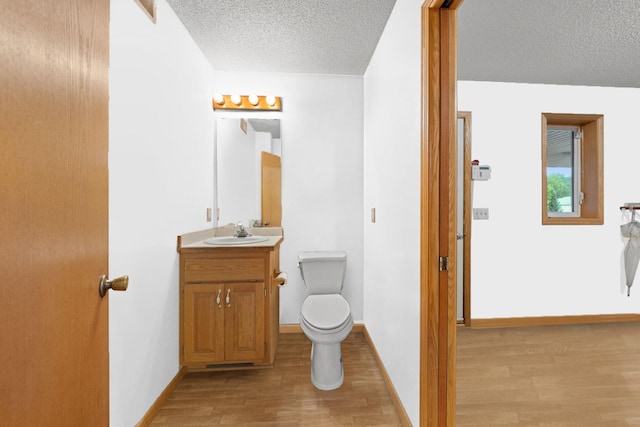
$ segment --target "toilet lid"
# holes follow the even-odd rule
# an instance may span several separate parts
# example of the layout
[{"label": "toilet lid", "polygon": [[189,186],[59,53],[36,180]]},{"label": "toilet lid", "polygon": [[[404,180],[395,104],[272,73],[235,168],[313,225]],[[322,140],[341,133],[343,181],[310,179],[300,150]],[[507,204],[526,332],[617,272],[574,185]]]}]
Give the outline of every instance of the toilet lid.
[{"label": "toilet lid", "polygon": [[350,306],[346,299],[341,294],[329,294],[327,295],[311,295],[306,298],[302,304],[301,313],[305,320],[318,329],[333,329],[338,327],[344,323],[348,318],[350,314]]}]

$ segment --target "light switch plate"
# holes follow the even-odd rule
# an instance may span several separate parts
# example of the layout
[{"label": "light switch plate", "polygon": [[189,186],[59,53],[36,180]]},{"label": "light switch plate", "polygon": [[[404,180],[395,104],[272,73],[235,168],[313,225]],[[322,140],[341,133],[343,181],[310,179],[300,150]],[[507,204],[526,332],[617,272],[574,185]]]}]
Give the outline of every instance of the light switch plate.
[{"label": "light switch plate", "polygon": [[489,218],[489,209],[487,208],[473,208],[473,219],[476,220],[488,220]]}]

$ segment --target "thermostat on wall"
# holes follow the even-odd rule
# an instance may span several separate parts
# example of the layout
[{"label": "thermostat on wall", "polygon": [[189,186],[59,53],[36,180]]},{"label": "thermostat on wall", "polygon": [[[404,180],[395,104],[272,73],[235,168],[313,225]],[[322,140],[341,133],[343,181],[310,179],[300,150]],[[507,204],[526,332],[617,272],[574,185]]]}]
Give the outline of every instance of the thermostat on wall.
[{"label": "thermostat on wall", "polygon": [[472,179],[475,180],[489,180],[491,176],[491,167],[487,165],[472,165]]}]

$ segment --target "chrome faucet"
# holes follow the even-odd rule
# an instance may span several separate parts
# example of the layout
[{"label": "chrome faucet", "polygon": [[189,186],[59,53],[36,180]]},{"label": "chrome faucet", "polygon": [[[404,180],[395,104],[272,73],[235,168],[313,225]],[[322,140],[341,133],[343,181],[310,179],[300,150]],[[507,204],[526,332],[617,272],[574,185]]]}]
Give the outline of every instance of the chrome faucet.
[{"label": "chrome faucet", "polygon": [[238,222],[236,225],[237,230],[235,234],[235,237],[237,237],[241,238],[250,236],[250,235],[245,229],[242,223],[243,222]]}]

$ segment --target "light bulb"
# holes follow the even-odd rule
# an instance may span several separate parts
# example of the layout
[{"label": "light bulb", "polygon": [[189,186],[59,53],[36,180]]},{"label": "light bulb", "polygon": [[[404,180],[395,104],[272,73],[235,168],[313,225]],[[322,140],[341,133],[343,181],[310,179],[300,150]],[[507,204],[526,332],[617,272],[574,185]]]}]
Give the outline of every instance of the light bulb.
[{"label": "light bulb", "polygon": [[224,105],[225,101],[223,95],[218,93],[215,93],[213,97],[215,103],[222,105]]},{"label": "light bulb", "polygon": [[250,103],[250,104],[255,106],[258,105],[259,99],[257,95],[255,95],[251,94],[253,95],[249,95],[248,99]]},{"label": "light bulb", "polygon": [[276,102],[276,100],[275,96],[271,95],[267,95],[266,97],[266,101],[269,106],[274,106]]},{"label": "light bulb", "polygon": [[236,105],[240,105],[242,101],[240,95],[236,94],[232,94],[230,100],[231,98],[232,103],[233,103]]}]

